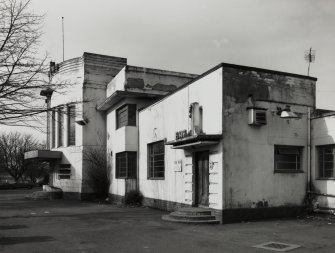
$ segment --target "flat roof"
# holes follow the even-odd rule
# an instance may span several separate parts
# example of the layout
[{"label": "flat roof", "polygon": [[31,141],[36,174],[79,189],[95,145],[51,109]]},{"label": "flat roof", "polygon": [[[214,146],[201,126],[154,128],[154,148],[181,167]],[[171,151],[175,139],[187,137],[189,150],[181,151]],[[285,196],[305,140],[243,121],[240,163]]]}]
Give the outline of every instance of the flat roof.
[{"label": "flat roof", "polygon": [[126,71],[129,71],[143,73],[150,73],[158,75],[171,76],[189,78],[195,78],[199,75],[197,74],[193,74],[182,72],[178,72],[174,71],[166,70],[151,68],[135,66],[130,65],[126,65]]},{"label": "flat roof", "polygon": [[149,107],[154,105],[160,102],[166,98],[172,95],[178,91],[181,90],[186,87],[213,72],[222,67],[241,69],[252,71],[256,71],[273,74],[293,77],[306,79],[314,81],[318,81],[316,77],[314,77],[302,75],[286,72],[278,71],[267,69],[260,68],[243,65],[239,65],[227,63],[223,63],[223,62],[208,70],[202,74],[190,81],[179,87],[175,90],[165,96],[153,104],[143,108],[138,111],[143,111]]},{"label": "flat roof", "polygon": [[218,66],[227,67],[241,69],[249,70],[253,71],[257,71],[274,74],[288,76],[294,77],[307,79],[315,81],[317,81],[317,79],[318,78],[314,77],[303,75],[287,72],[273,70],[261,68],[248,66],[243,65],[239,65],[227,63],[222,63]]},{"label": "flat roof", "polygon": [[136,92],[122,91],[118,90],[113,93],[113,94],[106,98],[104,102],[97,106],[97,110],[102,111],[108,110],[109,108],[113,106],[124,98],[144,98],[155,99],[160,98],[165,95],[149,93],[140,92]]},{"label": "flat roof", "polygon": [[34,151],[29,151],[24,153],[24,159],[31,159],[48,160],[61,159],[62,157],[62,152],[60,151],[42,150],[32,150]]}]

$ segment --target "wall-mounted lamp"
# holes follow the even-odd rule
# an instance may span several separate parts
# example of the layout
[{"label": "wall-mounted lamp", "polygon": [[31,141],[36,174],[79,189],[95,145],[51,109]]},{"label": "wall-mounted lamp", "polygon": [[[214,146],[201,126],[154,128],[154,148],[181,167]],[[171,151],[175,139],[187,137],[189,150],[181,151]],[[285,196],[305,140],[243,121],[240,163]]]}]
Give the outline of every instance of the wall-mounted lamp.
[{"label": "wall-mounted lamp", "polygon": [[280,116],[280,118],[290,119],[294,119],[301,118],[299,115],[291,111],[291,109],[289,105],[286,105],[284,109],[280,108],[282,107],[277,107],[277,111],[276,114]]},{"label": "wall-mounted lamp", "polygon": [[87,118],[84,117],[75,121],[76,123],[82,126],[86,125],[89,121]]}]

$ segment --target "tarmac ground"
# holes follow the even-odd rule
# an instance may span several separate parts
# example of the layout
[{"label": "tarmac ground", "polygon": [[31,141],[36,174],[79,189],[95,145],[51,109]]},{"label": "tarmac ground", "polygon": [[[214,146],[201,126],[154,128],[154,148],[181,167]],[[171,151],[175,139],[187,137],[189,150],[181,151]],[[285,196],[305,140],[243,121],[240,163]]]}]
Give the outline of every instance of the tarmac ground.
[{"label": "tarmac ground", "polygon": [[196,225],[171,223],[161,220],[161,216],[168,213],[162,211],[141,207],[132,208],[106,204],[65,200],[31,200],[25,199],[25,195],[40,189],[36,188],[30,190],[21,189],[13,190],[0,190],[0,252],[88,252],[151,252],[158,253],[171,252],[175,253],[182,252],[242,252],[257,252],[270,253],[275,251],[252,247],[267,242],[277,242],[298,245],[302,247],[288,251],[293,253],[306,252],[335,252],[335,220],[313,216],[294,219],[273,220],[219,225]]}]

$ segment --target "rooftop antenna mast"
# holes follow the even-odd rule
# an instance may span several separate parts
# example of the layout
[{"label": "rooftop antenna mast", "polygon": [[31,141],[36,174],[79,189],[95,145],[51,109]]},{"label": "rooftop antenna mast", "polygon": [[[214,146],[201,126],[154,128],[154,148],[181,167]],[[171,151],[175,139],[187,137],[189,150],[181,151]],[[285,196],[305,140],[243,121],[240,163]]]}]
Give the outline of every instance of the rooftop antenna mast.
[{"label": "rooftop antenna mast", "polygon": [[62,38],[63,52],[63,62],[64,60],[64,17],[62,17]]},{"label": "rooftop antenna mast", "polygon": [[305,51],[304,59],[305,57],[305,59],[308,63],[308,71],[307,75],[309,76],[310,68],[310,63],[315,61],[315,50],[311,50],[313,49],[311,47],[310,49]]}]

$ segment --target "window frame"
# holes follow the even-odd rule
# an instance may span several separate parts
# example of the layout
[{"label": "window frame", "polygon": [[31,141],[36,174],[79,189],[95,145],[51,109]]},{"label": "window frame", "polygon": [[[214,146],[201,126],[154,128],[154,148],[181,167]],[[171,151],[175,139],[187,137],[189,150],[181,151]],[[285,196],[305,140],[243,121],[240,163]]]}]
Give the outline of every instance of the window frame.
[{"label": "window frame", "polygon": [[56,148],[56,110],[54,109],[52,109],[51,114],[51,149],[54,148]]},{"label": "window frame", "polygon": [[[128,126],[136,126],[137,116],[137,105],[135,104],[125,104],[115,110],[116,124],[116,129],[123,128],[121,127]],[[126,111],[126,115],[122,116],[125,117],[126,117],[126,119],[124,123],[123,123],[120,119],[120,115],[122,111]],[[122,124],[120,123],[122,122]]]},{"label": "window frame", "polygon": [[[67,145],[70,146],[75,146],[76,144],[76,125],[75,121],[76,113],[76,105],[74,104],[71,104],[67,105],[67,111],[68,115],[67,120]],[[71,125],[73,128],[73,136],[71,136]],[[73,109],[73,113],[72,114],[71,109]],[[73,143],[72,141],[73,139]]]},{"label": "window frame", "polygon": [[57,126],[58,131],[57,134],[57,138],[58,144],[57,142],[57,147],[64,147],[64,108],[65,107],[61,106],[57,108],[58,121],[57,124],[58,128]]},{"label": "window frame", "polygon": [[[125,151],[123,152],[119,152],[115,154],[115,178],[118,179],[136,179],[137,177],[137,152],[135,151]],[[120,155],[125,155],[125,164],[126,162],[125,169],[125,176],[120,176],[120,168],[118,159],[118,156],[122,156]],[[130,169],[129,164],[132,162],[134,166],[133,170],[132,170],[134,174],[132,175],[129,174],[130,170],[128,169]],[[131,159],[133,159],[131,158],[135,159],[132,161],[128,160]],[[119,158],[119,159],[123,159],[121,158]]]},{"label": "window frame", "polygon": [[[150,180],[165,180],[165,141],[163,140],[159,140],[161,141],[158,141],[150,143],[147,144],[147,179]],[[154,165],[155,161],[154,157],[152,163],[153,167],[151,167],[151,160],[150,160],[152,155],[156,155],[154,154],[150,151],[154,149],[154,145],[160,144],[160,142],[163,146],[163,151],[164,149],[163,156],[163,176],[154,176],[155,174],[155,166]],[[161,155],[163,154],[159,154],[157,155]],[[153,170],[154,170],[154,171],[150,171]]]},{"label": "window frame", "polygon": [[[317,179],[320,180],[334,180],[335,178],[334,174],[335,170],[335,144],[328,144],[326,145],[320,145],[316,146],[317,152]],[[321,164],[320,157],[321,149],[323,150],[327,148],[332,148],[332,152],[331,154],[333,155],[332,168],[332,175],[333,176],[329,177],[324,176],[325,172],[324,164],[325,162],[323,159],[323,175],[322,177],[320,171],[321,170],[320,166]],[[323,151],[323,158],[325,153]],[[331,162],[329,161],[328,161],[327,162]]]},{"label": "window frame", "polygon": [[[302,170],[303,162],[303,146],[287,145],[274,145],[274,173],[304,173],[303,168]],[[277,169],[277,164],[278,162],[290,164],[295,163],[296,165],[295,164],[296,169]],[[285,161],[279,161],[278,158],[279,155],[283,156],[288,155],[286,156],[291,156],[296,155],[296,161],[294,162],[288,161],[289,159]],[[291,149],[289,148],[293,149],[291,153],[284,152],[283,150],[287,149]],[[279,154],[278,154],[280,151],[281,148],[283,153]],[[297,153],[292,152],[294,148]]]}]

